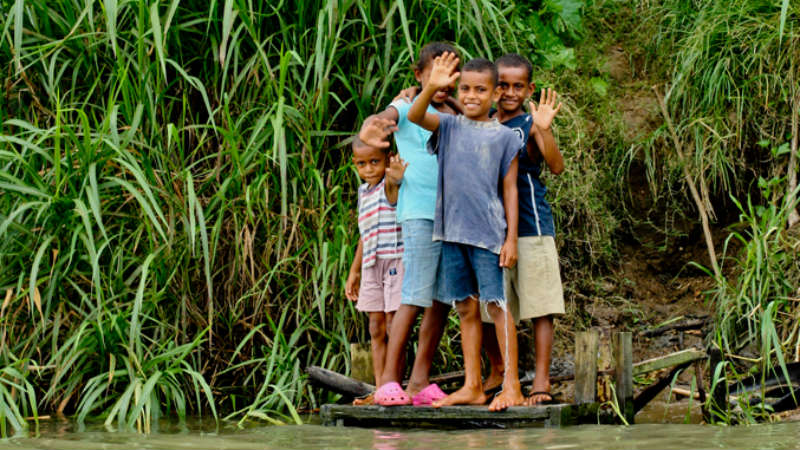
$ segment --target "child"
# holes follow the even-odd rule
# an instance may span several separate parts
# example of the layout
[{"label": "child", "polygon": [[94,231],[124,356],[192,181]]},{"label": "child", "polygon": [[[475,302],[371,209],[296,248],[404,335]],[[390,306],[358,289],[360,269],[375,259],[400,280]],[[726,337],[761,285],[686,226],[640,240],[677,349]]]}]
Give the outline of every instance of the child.
[{"label": "child", "polygon": [[473,59],[463,67],[457,92],[465,116],[431,114],[425,111],[433,95],[441,88],[452,84],[460,77],[457,71],[458,59],[452,52],[435,58],[428,82],[415,100],[408,113],[408,119],[435,133],[429,143],[439,160],[438,191],[434,229],[434,239],[443,241],[440,287],[440,298],[454,302],[459,315],[465,370],[464,386],[444,399],[432,403],[436,407],[459,404],[483,404],[486,400],[480,375],[481,323],[480,306],[487,306],[495,324],[495,330],[507,369],[504,374],[503,391],[490,403],[489,410],[500,410],[523,402],[517,371],[517,347],[516,328],[509,310],[505,306],[502,267],[514,267],[517,250],[517,156],[520,141],[513,132],[488,116],[492,103],[498,96],[496,66],[486,59]]},{"label": "child", "polygon": [[[403,277],[403,267],[401,261],[403,246],[400,234],[401,230],[396,220],[395,206],[397,199],[397,185],[386,181],[386,174],[389,170],[390,160],[385,150],[369,146],[355,136],[352,147],[352,160],[363,183],[358,190],[358,225],[360,233],[359,242],[346,284],[346,297],[352,301],[357,301],[357,309],[368,313],[374,374],[377,383],[381,378],[385,362],[387,338],[387,331],[391,329],[392,318],[400,303],[400,288]],[[392,162],[395,166],[403,163],[393,158]]]},{"label": "child", "polygon": [[[501,93],[495,118],[516,133],[523,145],[519,155],[519,167],[517,185],[519,193],[519,216],[518,265],[507,272],[506,289],[510,307],[516,319],[533,319],[535,344],[535,375],[531,397],[525,400],[528,405],[553,402],[550,392],[549,370],[553,336],[553,315],[565,313],[556,246],[554,240],[554,224],[550,206],[545,197],[546,189],[540,178],[542,162],[546,163],[551,173],[558,175],[563,171],[564,162],[550,127],[561,106],[555,107],[556,91],[542,90],[538,109],[533,102],[529,102],[531,114],[524,113],[522,106],[534,91],[535,85],[531,82],[532,66],[528,60],[516,54],[507,54],[496,60]],[[498,344],[486,338],[484,344],[492,362],[492,373],[486,382],[502,377],[503,365],[496,351],[492,351]]]},{"label": "child", "polygon": [[[402,101],[396,101],[380,113],[368,118],[362,126],[359,137],[369,145],[382,148],[391,145],[385,140],[393,131],[400,157],[407,161],[407,165],[398,166],[396,181],[400,183],[396,216],[402,227],[404,245],[403,264],[405,275],[403,280],[401,304],[393,320],[388,342],[385,367],[374,398],[376,403],[384,406],[414,404],[427,405],[446,396],[437,384],[429,384],[429,373],[434,353],[443,333],[450,305],[435,301],[441,243],[433,240],[433,223],[436,199],[438,164],[435,156],[426,152],[426,143],[431,133],[408,121],[406,115],[411,105]],[[433,58],[448,52],[456,53],[453,47],[444,43],[434,42],[426,45],[421,51],[414,72],[416,80],[425,86],[429,77]],[[405,351],[413,325],[423,308],[424,314],[419,333],[419,343],[408,386],[404,392],[399,383],[403,374]],[[441,85],[432,95],[429,113],[457,113],[454,109],[446,104],[454,85]]]}]

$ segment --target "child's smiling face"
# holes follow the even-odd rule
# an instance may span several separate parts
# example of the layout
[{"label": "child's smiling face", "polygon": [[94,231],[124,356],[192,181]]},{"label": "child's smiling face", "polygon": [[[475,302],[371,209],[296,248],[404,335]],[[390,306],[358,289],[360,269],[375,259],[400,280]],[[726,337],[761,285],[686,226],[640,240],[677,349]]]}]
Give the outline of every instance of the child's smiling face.
[{"label": "child's smiling face", "polygon": [[498,108],[507,114],[511,113],[515,113],[521,110],[525,101],[530,97],[535,86],[534,83],[529,82],[529,74],[527,68],[501,65],[498,68],[498,85],[500,92],[500,98],[498,102]]},{"label": "child's smiling face", "polygon": [[366,182],[371,186],[379,183],[384,176],[388,161],[387,154],[380,149],[365,145],[353,147],[352,161],[356,168],[361,179]]},{"label": "child's smiling face", "polygon": [[475,120],[488,120],[488,115],[493,101],[497,99],[499,95],[499,90],[494,86],[492,73],[486,71],[462,71],[459,82],[458,91],[458,98],[463,106],[463,112],[466,117]]}]

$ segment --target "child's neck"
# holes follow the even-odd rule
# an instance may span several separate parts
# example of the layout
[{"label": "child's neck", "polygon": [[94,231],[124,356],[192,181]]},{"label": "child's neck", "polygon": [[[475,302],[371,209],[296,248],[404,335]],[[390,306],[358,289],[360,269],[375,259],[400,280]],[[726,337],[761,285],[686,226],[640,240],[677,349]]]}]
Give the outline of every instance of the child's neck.
[{"label": "child's neck", "polygon": [[487,111],[483,113],[472,117],[465,115],[468,119],[475,121],[482,122],[486,122],[492,120],[492,117],[489,116],[489,111]]},{"label": "child's neck", "polygon": [[509,120],[520,115],[524,114],[523,108],[518,108],[512,112],[508,112],[502,109],[498,109],[494,116],[499,122],[504,122]]}]

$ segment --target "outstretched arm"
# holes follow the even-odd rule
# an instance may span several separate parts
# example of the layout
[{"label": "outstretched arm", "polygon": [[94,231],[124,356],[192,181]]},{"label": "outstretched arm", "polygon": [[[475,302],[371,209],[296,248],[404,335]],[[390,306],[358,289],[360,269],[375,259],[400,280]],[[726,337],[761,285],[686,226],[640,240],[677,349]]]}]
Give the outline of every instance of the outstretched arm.
[{"label": "outstretched arm", "polygon": [[552,122],[562,106],[561,102],[555,107],[557,92],[549,88],[542,90],[538,109],[533,102],[529,102],[530,110],[534,117],[534,122],[531,128],[531,131],[534,137],[534,141],[528,140],[527,149],[529,155],[532,159],[536,159],[536,154],[537,148],[552,173],[558,175],[563,171],[564,167],[563,157],[559,150],[554,138],[551,127]]},{"label": "outstretched arm", "polygon": [[456,55],[450,52],[446,52],[434,59],[432,69],[427,82],[423,89],[416,98],[409,111],[407,117],[411,121],[430,131],[436,131],[439,126],[439,118],[438,114],[427,113],[427,109],[434,95],[437,91],[454,83],[458,78],[461,73],[454,71],[458,66],[459,59]]},{"label": "outstretched arm", "polygon": [[518,256],[517,244],[518,240],[518,225],[519,209],[517,183],[518,167],[518,158],[515,156],[506,174],[503,179],[503,200],[507,226],[506,238],[500,253],[500,266],[509,268],[513,267],[516,263]]}]

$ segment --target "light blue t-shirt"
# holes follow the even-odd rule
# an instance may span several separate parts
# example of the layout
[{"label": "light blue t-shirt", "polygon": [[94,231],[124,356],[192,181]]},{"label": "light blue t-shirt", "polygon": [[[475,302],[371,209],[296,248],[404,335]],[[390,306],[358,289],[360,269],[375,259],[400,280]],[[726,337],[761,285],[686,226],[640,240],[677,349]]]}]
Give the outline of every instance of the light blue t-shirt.
[{"label": "light blue t-shirt", "polygon": [[[398,192],[397,212],[397,219],[399,223],[413,219],[421,219],[434,220],[437,191],[438,164],[436,156],[429,153],[425,147],[432,133],[409,121],[407,117],[411,104],[400,99],[389,104],[398,111],[397,130],[394,134],[395,141],[398,149],[399,155],[408,165]],[[437,110],[429,105],[427,112],[439,114]]]},{"label": "light blue t-shirt", "polygon": [[428,150],[439,155],[439,192],[434,223],[433,239],[474,246],[499,254],[506,237],[506,220],[501,188],[503,179],[520,149],[520,140],[512,130],[502,125],[495,119],[484,122],[471,120],[464,116],[441,114],[438,132],[429,142]]}]

